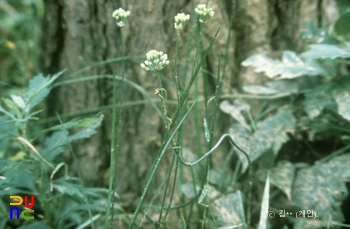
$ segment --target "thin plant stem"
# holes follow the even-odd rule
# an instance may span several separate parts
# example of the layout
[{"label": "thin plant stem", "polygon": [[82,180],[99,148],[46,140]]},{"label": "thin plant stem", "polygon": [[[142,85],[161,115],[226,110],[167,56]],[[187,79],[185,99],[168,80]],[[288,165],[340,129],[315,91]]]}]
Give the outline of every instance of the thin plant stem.
[{"label": "thin plant stem", "polygon": [[165,189],[164,191],[162,200],[160,213],[158,219],[158,226],[161,227],[161,225],[165,222],[167,214],[165,216],[163,220],[162,221],[163,209],[165,204],[165,200],[167,196],[168,189],[171,175],[174,165],[176,157],[176,156],[174,153],[173,156],[171,164],[169,170],[169,176],[167,176],[165,183],[166,184]]},{"label": "thin plant stem", "polygon": [[[110,171],[109,190],[107,211],[106,220],[106,229],[108,226],[113,224],[114,207],[115,187],[115,183],[117,175],[117,170],[118,156],[120,148],[120,139],[122,127],[123,109],[124,86],[125,82],[125,50],[124,31],[122,27],[120,31],[121,38],[122,56],[122,69],[120,98],[119,111],[119,117],[117,129],[117,135],[115,140],[116,111],[117,104],[116,93],[116,74],[113,75],[113,96],[112,119],[112,135],[110,155]],[[110,222],[109,220],[110,217]]]},{"label": "thin plant stem", "polygon": [[175,154],[173,156],[173,161],[175,158],[176,163],[175,165],[174,178],[172,190],[170,196],[169,204],[166,211],[164,219],[164,222],[171,208],[171,206],[175,190],[177,178],[177,174],[179,165],[179,161]]},{"label": "thin plant stem", "polygon": [[149,189],[152,182],[159,167],[161,161],[164,156],[167,149],[175,135],[192,109],[195,104],[195,102],[189,109],[181,120],[178,124],[178,125],[174,131],[168,139],[163,145],[160,151],[159,155],[156,160],[152,167],[150,175],[147,181],[143,192],[136,208],[133,216],[131,220],[130,224],[128,228],[132,229],[135,223],[136,218],[139,212],[143,202]]}]

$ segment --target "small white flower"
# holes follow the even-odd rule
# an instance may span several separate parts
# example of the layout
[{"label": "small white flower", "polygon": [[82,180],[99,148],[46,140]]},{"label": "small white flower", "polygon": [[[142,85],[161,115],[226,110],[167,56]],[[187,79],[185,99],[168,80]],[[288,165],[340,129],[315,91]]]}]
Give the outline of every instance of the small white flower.
[{"label": "small white flower", "polygon": [[162,69],[167,65],[169,64],[167,54],[163,54],[163,52],[159,52],[155,50],[150,50],[146,55],[146,59],[148,59],[143,62],[145,63],[141,63],[140,66],[147,71],[158,71]]},{"label": "small white flower", "polygon": [[115,20],[116,20],[116,24],[120,27],[124,27],[128,16],[130,15],[130,11],[125,11],[124,9],[120,8],[116,10],[115,10],[112,15]]},{"label": "small white flower", "polygon": [[175,29],[179,30],[179,31],[183,29],[184,24],[190,19],[190,15],[189,14],[185,15],[184,13],[178,13],[175,17],[175,24],[174,22]]},{"label": "small white flower", "polygon": [[212,16],[213,18],[214,12],[212,8],[207,8],[205,4],[200,4],[196,7],[198,8],[195,8],[195,12],[197,13],[199,17],[199,21],[200,23],[204,23],[208,22],[208,21]]}]

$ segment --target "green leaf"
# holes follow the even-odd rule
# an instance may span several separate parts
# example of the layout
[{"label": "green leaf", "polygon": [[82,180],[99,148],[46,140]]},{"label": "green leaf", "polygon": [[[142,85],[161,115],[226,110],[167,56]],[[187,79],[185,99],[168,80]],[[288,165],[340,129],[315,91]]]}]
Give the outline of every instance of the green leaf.
[{"label": "green leaf", "polygon": [[292,202],[298,205],[301,209],[312,210],[318,215],[318,219],[327,220],[331,216],[333,221],[344,222],[344,216],[341,209],[342,202],[348,195],[348,191],[344,183],[344,177],[340,177],[339,175],[348,176],[347,170],[349,169],[347,162],[349,162],[350,156],[348,153],[345,157],[344,155],[334,158],[325,164],[317,163],[311,167],[298,170],[292,192]]},{"label": "green leaf", "polygon": [[24,160],[17,162],[10,162],[6,160],[3,162],[7,162],[5,167],[2,168],[0,172],[1,172],[6,179],[0,183],[1,184],[0,189],[0,195],[2,195],[2,192],[6,193],[7,188],[11,188],[10,193],[11,194],[18,193],[23,192],[25,189],[27,193],[29,191],[32,193],[37,193],[35,178],[32,173],[33,167],[34,169],[34,164],[28,163],[28,162]]},{"label": "green leaf", "polygon": [[15,122],[11,121],[4,117],[0,116],[0,140],[6,137],[15,136],[19,136],[18,129]]},{"label": "green leaf", "polygon": [[243,86],[243,90],[246,92],[253,94],[275,94],[279,91],[274,90],[274,89],[262,86],[256,85],[246,85],[248,86]]},{"label": "green leaf", "polygon": [[350,11],[348,11],[344,13],[338,18],[339,19],[335,22],[334,27],[334,31],[339,35],[345,35],[350,33]]},{"label": "green leaf", "polygon": [[333,99],[331,93],[331,86],[333,86],[329,83],[325,84],[322,84],[312,89],[306,93],[305,94],[305,99],[303,102],[305,111],[310,119],[313,119],[320,115],[325,107],[329,105],[333,102]]},{"label": "green leaf", "polygon": [[242,110],[249,110],[250,108],[250,106],[248,104],[244,103],[239,99],[235,99],[233,104],[226,100],[220,103],[220,108],[223,112],[228,114],[230,115],[244,127],[248,130],[250,130],[250,128],[246,121],[244,117],[241,113]]},{"label": "green leaf", "polygon": [[[284,192],[289,200],[291,200],[292,187],[295,175],[295,168],[293,164],[291,162],[282,160],[278,162],[276,166],[270,170],[270,182]],[[258,173],[257,174],[258,179],[262,181],[266,179],[267,174],[267,170],[263,170]]]},{"label": "green leaf", "polygon": [[68,131],[64,130],[63,131],[59,131],[52,134],[52,136],[48,137],[45,141],[43,150],[40,152],[43,158],[45,158],[48,162],[52,162],[61,152],[63,152],[66,145],[68,141]]},{"label": "green leaf", "polygon": [[20,111],[16,105],[12,100],[6,98],[2,98],[2,99],[6,105],[9,109],[10,111],[5,110],[0,104],[0,112],[4,113],[5,114],[10,118],[14,120],[16,120],[15,115],[13,115],[14,111],[17,115],[17,117],[20,113]]},{"label": "green leaf", "polygon": [[[283,144],[289,139],[286,133],[294,133],[296,121],[290,109],[285,107],[279,109],[278,113],[257,124],[257,130],[252,134],[250,133],[240,125],[234,125],[230,128],[229,133],[231,137],[244,151],[248,153],[252,162],[258,158],[264,153],[271,149],[276,157],[279,150]],[[240,159],[243,165],[242,172],[246,170],[248,166],[248,162],[245,156],[241,152],[237,151]]]},{"label": "green leaf", "polygon": [[245,225],[245,217],[244,212],[243,201],[242,196],[240,191],[236,191],[235,193],[226,194],[222,195],[212,187],[210,187],[210,191],[208,193],[210,200],[214,200],[209,204],[213,214],[215,218],[216,222],[215,226],[209,227],[211,228],[226,227],[236,225],[241,225],[241,226]]},{"label": "green leaf", "polygon": [[301,32],[300,36],[301,40],[309,44],[322,43],[327,43],[331,42],[327,29],[325,26],[320,27],[316,25],[315,21],[311,20],[307,20],[306,22],[305,20],[305,30]]},{"label": "green leaf", "polygon": [[350,80],[346,79],[347,80],[342,80],[333,86],[332,94],[336,103],[337,103],[338,109],[338,113],[345,119],[349,121],[350,121]]},{"label": "green leaf", "polygon": [[[350,163],[350,154],[348,153],[338,156],[337,156],[328,161],[323,164],[322,163],[322,168],[325,173],[333,176],[339,179],[348,180],[350,179],[350,171],[349,167]],[[316,162],[317,165],[320,162]]]},{"label": "green leaf", "polygon": [[314,45],[309,45],[310,48],[311,49],[301,54],[300,56],[305,59],[321,59],[328,58],[332,59],[341,58],[349,58],[350,56],[350,52],[335,45],[327,44],[312,44]]},{"label": "green leaf", "polygon": [[70,197],[79,203],[84,203],[85,201],[85,196],[83,195],[84,189],[84,187],[80,185],[69,183],[68,181],[61,179],[59,179],[54,181],[53,188],[60,193],[66,195]]},{"label": "green leaf", "polygon": [[26,105],[25,111],[28,112],[35,106],[37,105],[46,98],[50,91],[50,85],[64,72],[62,71],[51,77],[45,77],[41,74],[40,74],[36,76],[31,80],[30,80],[27,92],[24,94],[23,99],[25,101]]},{"label": "green leaf", "polygon": [[292,228],[297,229],[319,229],[328,228],[328,222],[327,221],[323,221],[312,218],[312,217],[309,219],[301,217],[299,217],[298,220],[295,220],[294,227]]},{"label": "green leaf", "polygon": [[209,173],[209,179],[210,183],[216,186],[217,187],[225,187],[229,185],[231,181],[231,179],[230,175],[227,170],[223,169],[219,168],[221,169],[211,169]]},{"label": "green leaf", "polygon": [[94,134],[95,134],[101,123],[104,117],[102,113],[98,113],[94,118],[87,119],[87,121],[80,124],[78,125],[86,126],[86,128],[84,128],[75,134],[70,136],[69,135],[68,141],[71,142],[82,139],[88,138]]},{"label": "green leaf", "polygon": [[22,97],[14,95],[11,95],[11,98],[14,103],[20,108],[23,110],[25,107],[25,103],[22,98]]},{"label": "green leaf", "polygon": [[20,227],[17,228],[19,229],[45,229],[49,228],[47,224],[46,223],[41,221],[37,221],[33,220],[34,221],[29,221],[31,222]]},{"label": "green leaf", "polygon": [[299,77],[305,75],[320,75],[320,70],[304,63],[301,58],[298,57],[295,52],[289,51],[284,51],[283,54],[282,61],[276,60],[272,60],[263,53],[250,57],[241,63],[244,66],[252,66],[255,68],[255,72],[259,73],[264,72],[267,77],[271,78],[275,78],[276,76],[280,76],[279,79],[284,79],[282,78],[290,79]]}]

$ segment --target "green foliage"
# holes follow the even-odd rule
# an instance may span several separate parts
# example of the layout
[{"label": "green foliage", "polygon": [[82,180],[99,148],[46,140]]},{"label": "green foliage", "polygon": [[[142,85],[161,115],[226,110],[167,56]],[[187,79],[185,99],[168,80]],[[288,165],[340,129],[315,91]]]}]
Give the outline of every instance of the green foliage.
[{"label": "green foliage", "polygon": [[[281,95],[264,107],[262,111],[270,111],[278,107],[276,114],[270,114],[266,120],[253,119],[257,124],[257,129],[252,129],[254,122],[248,123],[236,108],[228,108],[227,102],[220,108],[225,112],[230,114],[238,122],[231,127],[232,138],[249,153],[253,161],[260,157],[257,161],[259,168],[255,175],[260,181],[264,182],[269,172],[272,185],[286,195],[286,202],[298,210],[294,215],[309,210],[313,210],[313,219],[304,218],[302,213],[297,221],[290,216],[289,220],[294,223],[294,228],[322,228],[339,225],[344,221],[344,216],[340,206],[349,194],[345,185],[350,179],[350,155],[348,151],[349,143],[350,128],[350,74],[347,68],[350,55],[350,43],[338,35],[345,35],[348,31],[348,14],[346,10],[335,24],[333,35],[329,36],[327,32],[320,29],[315,29],[309,22],[306,31],[301,35],[319,43],[309,45],[309,49],[299,55],[290,51],[284,51],[282,60],[273,60],[262,54],[251,57],[244,61],[241,65],[253,67],[257,73],[263,73],[273,80],[265,85],[250,85],[243,88],[246,92],[262,96],[268,96]],[[271,163],[275,158],[285,150],[282,146],[298,136],[308,136],[298,143],[294,139],[294,144],[302,144],[306,141],[309,146],[308,150],[303,148],[303,152],[311,150],[321,159],[314,160],[314,165],[309,165],[310,161],[299,163],[292,162],[295,155],[285,156],[289,160],[282,160]],[[333,152],[329,150],[326,155],[319,154],[316,149],[309,148],[314,144],[316,138],[320,141],[337,141],[341,143],[337,151]],[[246,168],[245,157],[239,157],[243,164],[243,169]],[[278,89],[275,85],[284,85],[283,89]],[[259,112],[256,117],[261,117]],[[266,157],[271,162],[267,163]]]},{"label": "green foliage", "polygon": [[[1,149],[0,156],[0,203],[3,209],[0,213],[2,219],[8,219],[10,195],[31,196],[35,197],[34,213],[36,218],[25,224],[21,221],[5,220],[0,222],[3,226],[2,228],[15,224],[21,228],[63,228],[67,225],[76,226],[84,223],[87,218],[91,218],[91,212],[103,212],[106,204],[105,197],[108,190],[92,188],[87,188],[76,178],[68,177],[68,166],[61,162],[54,166],[59,159],[59,155],[72,143],[78,140],[85,139],[94,134],[102,121],[104,115],[100,113],[93,117],[60,124],[47,129],[42,129],[38,135],[45,139],[41,147],[37,147],[32,141],[39,136],[34,137],[28,123],[38,119],[35,115],[39,112],[35,110],[36,106],[46,98],[50,91],[52,83],[63,73],[61,72],[51,77],[45,77],[41,74],[33,78],[29,83],[28,89],[21,95],[11,95],[10,99],[4,98],[3,100],[8,109],[0,106],[0,127],[1,131],[0,140],[0,145],[5,146]],[[43,215],[41,220],[36,216],[39,212]],[[69,129],[75,129],[75,133],[70,134]],[[62,206],[63,200],[68,205]],[[60,172],[61,168],[65,168],[64,172]],[[90,217],[86,216],[89,211]]]},{"label": "green foliage", "polygon": [[28,0],[24,1],[20,0],[2,0],[0,6],[0,78],[0,97],[13,93],[9,86],[25,87],[27,80],[33,76],[38,70],[38,60],[40,47],[39,46],[41,19],[43,17],[44,9],[42,0]]}]

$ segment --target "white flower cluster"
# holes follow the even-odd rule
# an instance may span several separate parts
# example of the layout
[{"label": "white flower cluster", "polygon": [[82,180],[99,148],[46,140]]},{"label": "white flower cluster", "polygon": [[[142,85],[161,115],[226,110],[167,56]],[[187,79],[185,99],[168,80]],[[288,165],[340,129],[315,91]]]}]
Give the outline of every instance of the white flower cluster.
[{"label": "white flower cluster", "polygon": [[200,4],[195,8],[195,12],[199,15],[199,22],[204,23],[208,22],[208,21],[214,14],[214,12],[212,8],[207,8],[205,4]]},{"label": "white flower cluster", "polygon": [[175,29],[180,31],[182,30],[185,23],[187,21],[190,19],[190,15],[189,14],[185,15],[184,13],[178,13],[175,17]]},{"label": "white flower cluster", "polygon": [[142,63],[139,65],[147,71],[158,71],[162,69],[167,65],[169,64],[167,54],[163,54],[163,52],[159,52],[155,50],[151,50],[146,54],[146,58],[147,60],[143,63]]},{"label": "white flower cluster", "polygon": [[124,27],[126,22],[127,17],[130,15],[130,11],[125,11],[124,9],[120,8],[116,10],[115,10],[112,15],[115,20],[116,20],[116,24],[120,27]]}]

